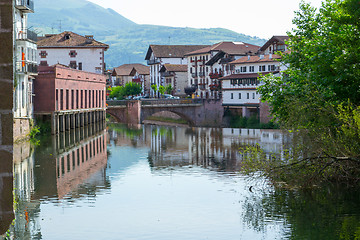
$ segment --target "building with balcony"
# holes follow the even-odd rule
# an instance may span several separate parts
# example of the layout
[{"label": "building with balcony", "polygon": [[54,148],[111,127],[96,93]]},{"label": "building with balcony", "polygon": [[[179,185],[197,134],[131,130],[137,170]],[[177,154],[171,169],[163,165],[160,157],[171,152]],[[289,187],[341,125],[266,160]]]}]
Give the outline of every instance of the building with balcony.
[{"label": "building with balcony", "polygon": [[165,79],[165,81],[164,85],[166,86],[171,85],[173,89],[172,95],[179,96],[186,96],[184,89],[188,86],[188,82],[187,65],[166,64],[164,64],[160,70],[161,77]]},{"label": "building with balcony", "polygon": [[37,120],[51,122],[52,132],[54,134],[96,123],[104,123],[106,107],[106,75],[93,73],[73,69],[63,65],[57,64],[49,67],[45,66],[39,66],[39,72],[34,83],[34,90],[35,94],[34,101],[35,106],[34,113]]},{"label": "building with balcony", "polygon": [[196,94],[202,98],[221,98],[221,81],[218,81],[221,77],[231,73],[232,69],[229,63],[232,61],[247,55],[253,55],[261,48],[258,46],[241,42],[221,42],[186,54],[188,61],[188,73],[189,85],[194,86],[197,88]]},{"label": "building with balcony", "polygon": [[229,63],[231,69],[232,69],[231,73],[219,78],[222,86],[222,94],[223,106],[225,107],[233,113],[245,117],[249,117],[253,115],[259,115],[261,122],[267,122],[270,120],[269,111],[269,106],[265,103],[261,103],[261,96],[256,89],[263,83],[258,80],[260,75],[266,75],[270,73],[274,74],[276,76],[280,76],[282,71],[286,70],[286,66],[281,63],[281,56],[279,55],[273,54],[275,50],[282,49],[286,50],[287,46],[280,45],[279,38],[283,44],[286,38],[284,37],[274,36],[260,48],[259,52],[254,56],[249,55],[240,58]]},{"label": "building with balcony", "polygon": [[144,95],[145,94],[149,94],[150,88],[150,67],[146,66],[142,64],[125,64],[118,67],[114,68],[111,75],[112,77],[112,86],[123,86],[127,83],[130,82],[134,82],[140,84],[143,90]]},{"label": "building with balcony", "polygon": [[95,40],[92,35],[87,35],[83,36],[69,31],[66,31],[59,34],[47,34],[43,37],[39,37],[38,46],[38,64],[42,66],[51,66],[59,63],[70,67],[76,69],[94,73],[103,74],[106,68],[104,58],[104,53],[109,47],[108,45]]},{"label": "building with balcony", "polygon": [[13,109],[14,115],[14,140],[16,141],[27,136],[29,134],[30,130],[31,119],[33,118],[33,81],[37,73],[37,34],[29,29],[27,23],[28,17],[27,13],[34,13],[34,4],[33,0],[14,0],[13,9],[14,26],[13,30],[14,48],[14,94],[13,99],[14,105]]},{"label": "building with balcony", "polygon": [[[166,85],[165,81],[166,81],[165,77],[162,77],[160,71],[164,64],[181,65],[187,65],[187,59],[185,55],[190,52],[209,46],[207,45],[150,45],[147,52],[145,59],[150,67],[150,85],[157,85],[158,87],[161,85]],[[159,95],[151,90],[151,95],[154,96]]]}]

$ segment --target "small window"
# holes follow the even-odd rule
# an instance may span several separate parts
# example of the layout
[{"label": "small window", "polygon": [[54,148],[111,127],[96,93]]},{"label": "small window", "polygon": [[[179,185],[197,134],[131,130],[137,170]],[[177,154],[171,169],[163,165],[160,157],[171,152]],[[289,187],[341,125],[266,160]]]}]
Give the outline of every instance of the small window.
[{"label": "small window", "polygon": [[231,99],[233,99],[233,93],[231,93]]},{"label": "small window", "polygon": [[69,53],[69,55],[70,57],[74,58],[78,55],[77,54],[76,50],[71,50]]},{"label": "small window", "polygon": [[247,95],[247,99],[251,98],[250,97],[248,92]]},{"label": "small window", "polygon": [[76,69],[76,64],[77,66],[76,61],[70,61],[69,67],[75,69]]},{"label": "small window", "polygon": [[238,96],[239,99],[241,99],[241,93],[239,93]]},{"label": "small window", "polygon": [[82,62],[79,62],[78,69],[81,70],[82,70],[83,66],[82,67]]},{"label": "small window", "polygon": [[40,55],[41,58],[46,58],[48,54],[47,53],[46,51],[41,51],[39,55]]},{"label": "small window", "polygon": [[253,93],[253,99],[255,99],[255,93]]}]

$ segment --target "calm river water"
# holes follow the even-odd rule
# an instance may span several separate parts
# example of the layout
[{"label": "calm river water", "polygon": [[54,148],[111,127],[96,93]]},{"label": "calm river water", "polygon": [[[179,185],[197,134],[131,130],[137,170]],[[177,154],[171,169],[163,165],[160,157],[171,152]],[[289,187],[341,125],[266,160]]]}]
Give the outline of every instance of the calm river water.
[{"label": "calm river water", "polygon": [[129,127],[115,124],[103,130],[99,127],[84,129],[42,140],[40,146],[33,148],[26,144],[15,146],[16,161],[14,166],[15,180],[14,185],[17,204],[15,224],[11,228],[10,239],[43,239],[47,240],[66,239],[119,239],[190,240],[212,239],[221,240],[244,239],[256,240],[291,239],[359,239],[360,235],[360,191],[329,188],[307,191],[285,190],[275,189],[263,178],[250,178],[240,174],[241,156],[237,149],[243,144],[259,144],[264,151],[280,155],[289,140],[287,136],[276,130],[225,129],[170,127],[143,125]]}]

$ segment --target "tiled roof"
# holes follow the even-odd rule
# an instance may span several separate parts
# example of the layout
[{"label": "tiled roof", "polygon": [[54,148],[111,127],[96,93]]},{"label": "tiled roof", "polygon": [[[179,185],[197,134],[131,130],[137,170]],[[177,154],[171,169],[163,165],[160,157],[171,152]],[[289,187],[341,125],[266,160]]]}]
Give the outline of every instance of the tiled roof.
[{"label": "tiled roof", "polygon": [[260,49],[260,51],[263,51],[268,48],[271,44],[275,43],[286,44],[285,41],[289,40],[289,37],[287,36],[274,36],[268,40]]},{"label": "tiled roof", "polygon": [[194,55],[209,53],[212,51],[222,51],[229,55],[245,55],[249,53],[249,52],[254,53],[256,53],[260,48],[260,46],[250,44],[242,42],[221,42],[208,47],[207,47],[194,51],[188,53],[187,56]]},{"label": "tiled roof", "polygon": [[187,72],[187,65],[170,64],[164,64],[161,70],[160,71],[177,72]]},{"label": "tiled roof", "polygon": [[260,55],[251,56],[247,56],[241,57],[241,58],[231,62],[230,64],[237,64],[254,63],[271,62],[277,62],[277,61],[282,58],[278,55],[272,54],[271,58],[270,59],[270,55],[261,55],[264,57],[260,57]]},{"label": "tiled roof", "polygon": [[209,46],[207,45],[150,45],[147,52],[145,60],[150,60],[151,54],[152,53],[158,58],[184,58],[187,53],[203,48]]},{"label": "tiled roof", "polygon": [[113,73],[114,74],[118,76],[132,76],[133,70],[135,70],[138,74],[143,75],[150,75],[150,67],[146,66],[142,64],[125,64],[118,67],[114,68]]},{"label": "tiled roof", "polygon": [[90,35],[86,37],[80,35],[69,31],[65,31],[65,32],[58,34],[53,34],[47,35],[44,37],[40,37],[38,43],[37,41],[38,48],[59,47],[95,47],[108,49],[109,47],[108,45],[100,42],[93,39],[91,35]]},{"label": "tiled roof", "polygon": [[275,72],[261,72],[260,74],[258,73],[254,73],[238,74],[233,74],[226,76],[223,77],[218,80],[224,80],[239,79],[256,78],[257,78],[261,75],[265,75],[271,73],[275,74],[280,72],[277,71]]}]

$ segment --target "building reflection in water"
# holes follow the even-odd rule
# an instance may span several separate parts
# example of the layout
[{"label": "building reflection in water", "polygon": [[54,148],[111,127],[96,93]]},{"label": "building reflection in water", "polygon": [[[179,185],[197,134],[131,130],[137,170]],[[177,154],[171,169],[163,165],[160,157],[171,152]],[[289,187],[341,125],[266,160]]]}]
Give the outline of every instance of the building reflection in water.
[{"label": "building reflection in water", "polygon": [[253,146],[257,145],[270,157],[275,156],[281,158],[288,142],[288,136],[277,130],[247,129],[217,128],[191,128],[167,127],[151,125],[144,125],[143,127],[129,128],[119,125],[109,132],[109,143],[112,139],[116,145],[129,145],[135,147],[147,146],[151,149],[148,156],[150,165],[155,168],[160,167],[177,166],[194,165],[218,169],[220,171],[238,171],[241,167],[241,162],[244,157],[239,151],[240,146]]},{"label": "building reflection in water", "polygon": [[24,143],[20,145],[14,146],[14,154],[16,156],[14,163],[14,182],[15,196],[17,203],[17,208],[15,212],[15,224],[11,228],[11,239],[41,239],[40,214],[40,206],[41,202],[60,202],[70,198],[74,199],[96,194],[96,192],[110,187],[106,177],[107,156],[106,139],[106,132],[101,125],[95,125],[90,127],[78,129],[74,131],[64,133],[54,136],[50,139],[41,140],[41,145],[32,150],[30,143]]}]

